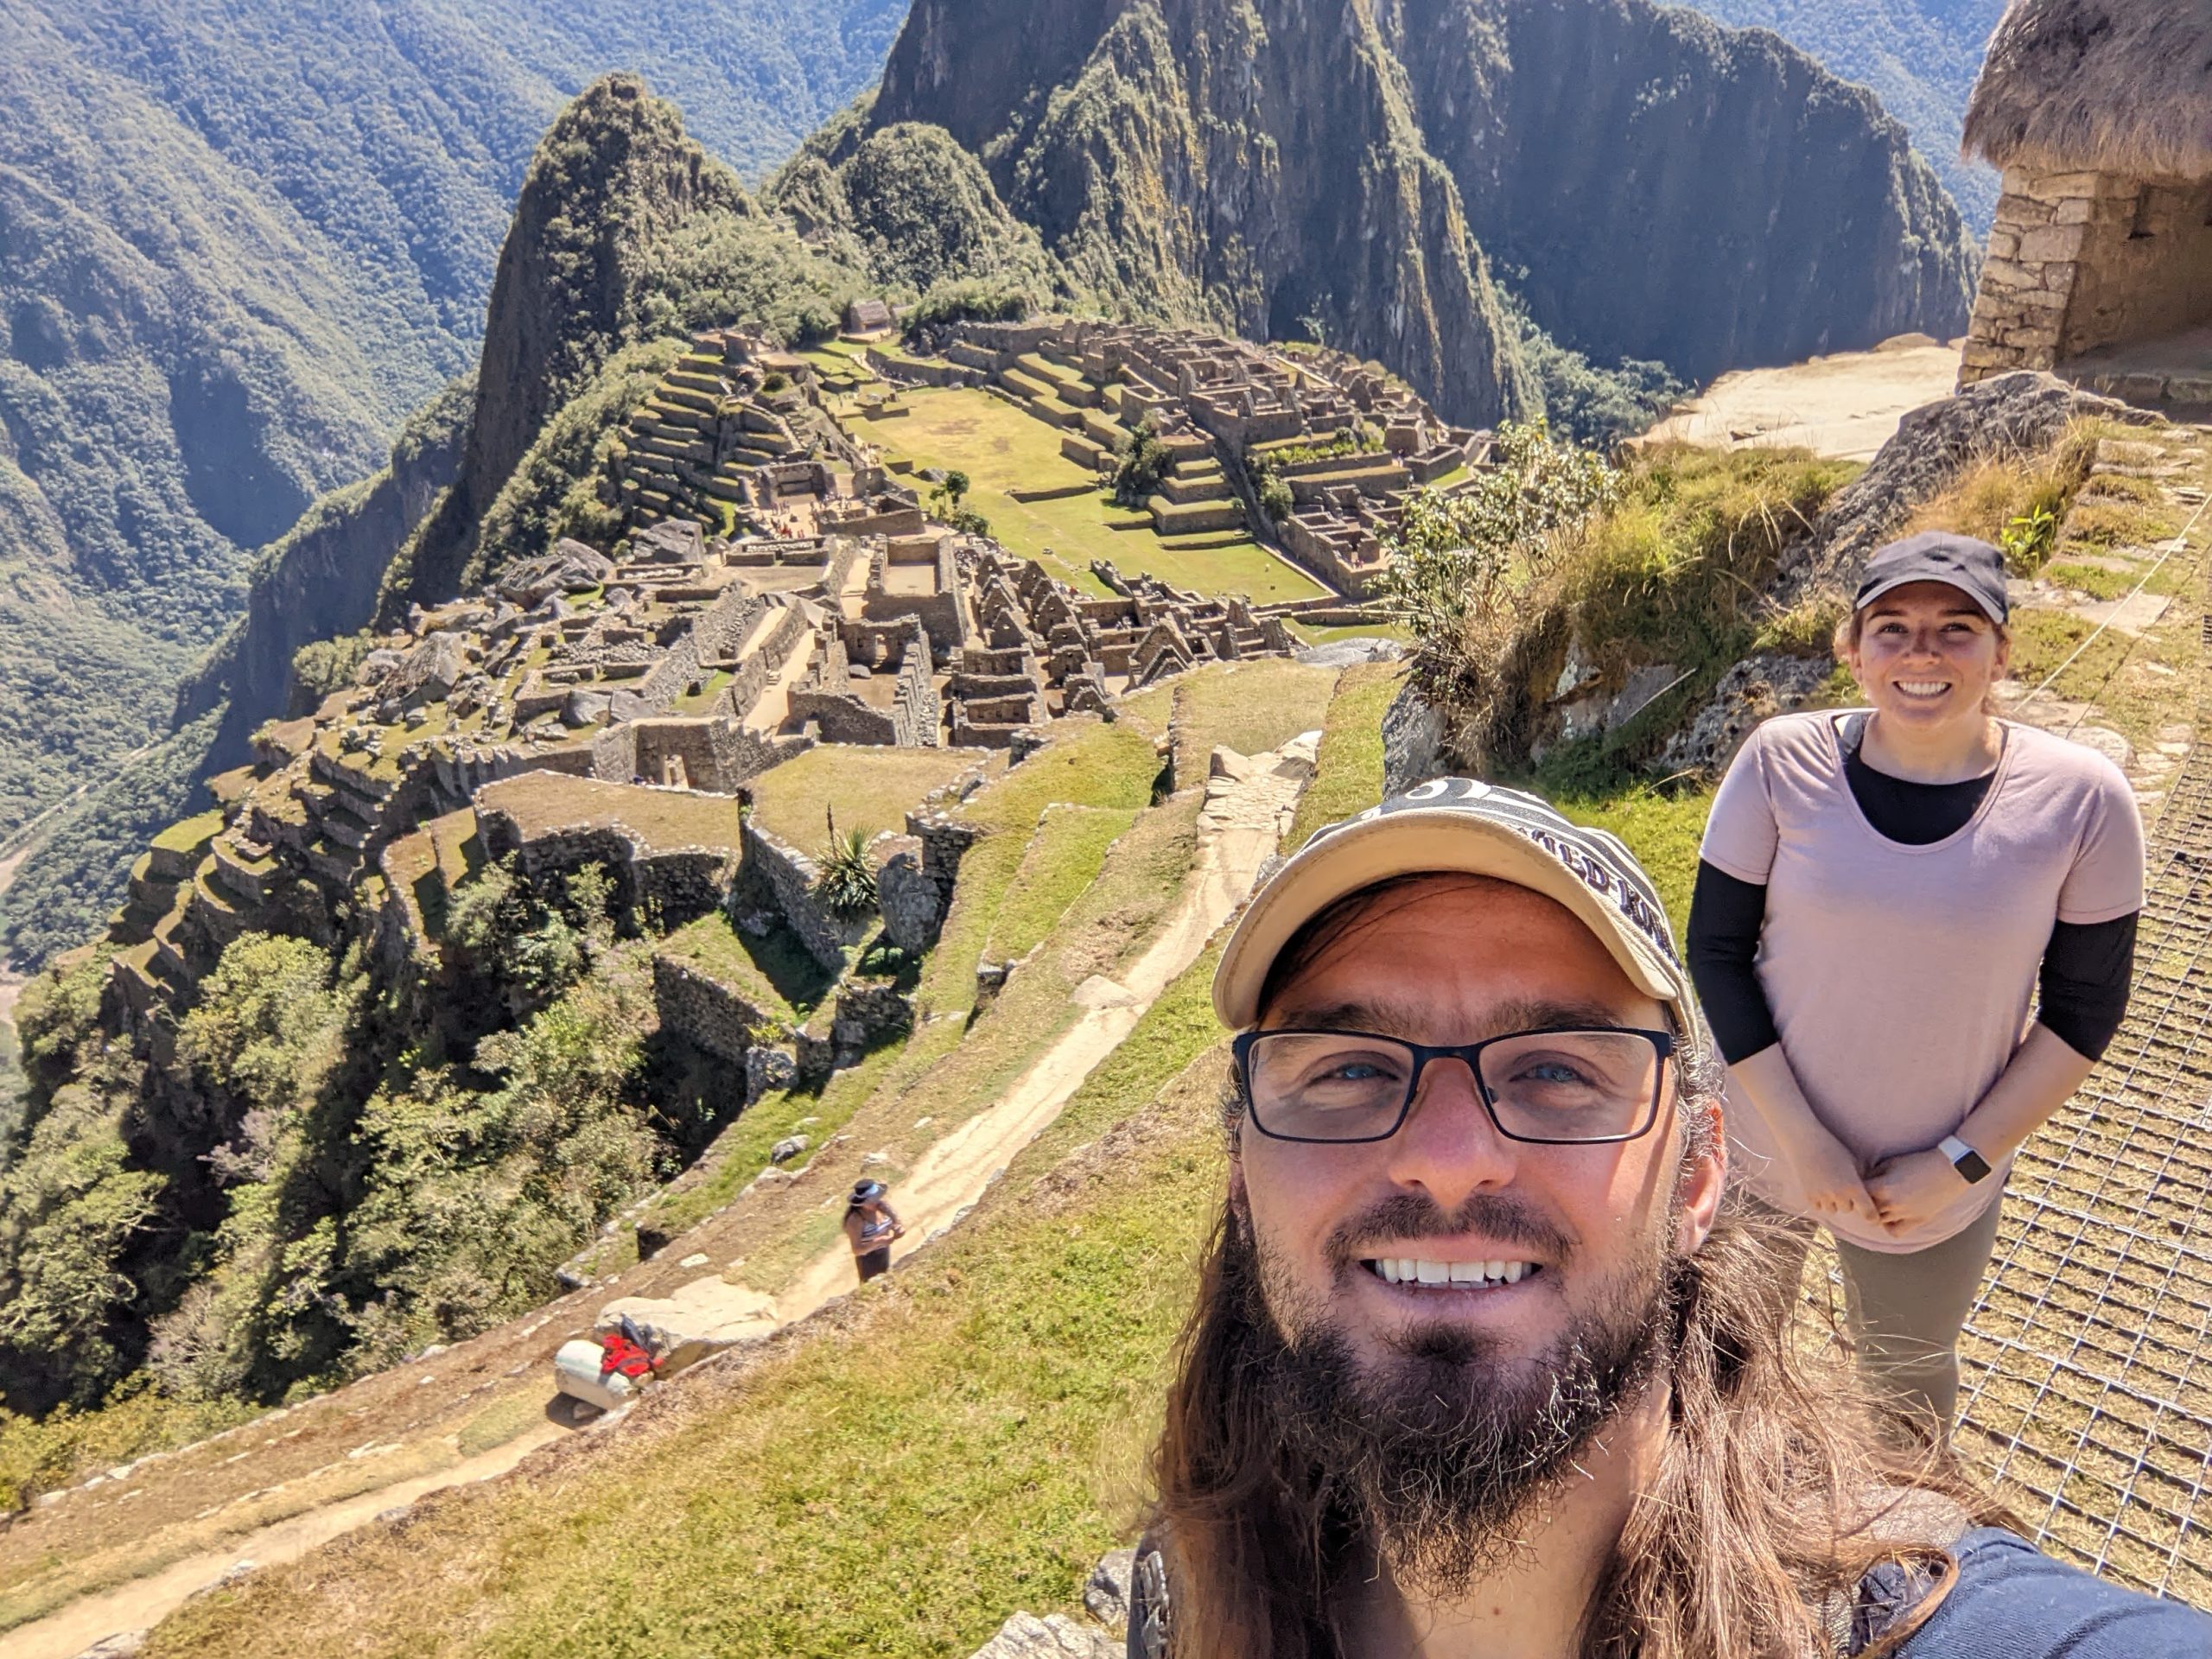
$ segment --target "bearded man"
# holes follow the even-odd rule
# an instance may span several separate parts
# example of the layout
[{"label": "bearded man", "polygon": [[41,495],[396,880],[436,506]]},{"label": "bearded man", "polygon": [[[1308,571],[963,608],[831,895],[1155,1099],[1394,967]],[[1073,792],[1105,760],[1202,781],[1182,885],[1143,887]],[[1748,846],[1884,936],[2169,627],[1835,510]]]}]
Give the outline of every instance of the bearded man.
[{"label": "bearded man", "polygon": [[1258,892],[1220,961],[1214,1004],[1235,1039],[1229,1182],[1156,1455],[1157,1506],[1139,1555],[1131,1658],[1819,1659],[1901,1653],[1911,1659],[2201,1659],[2212,1653],[2212,1618],[2110,1587],[2043,1555],[2007,1528],[2002,1507],[1946,1459],[1887,1426],[1843,1367],[1783,1339],[1788,1314],[1765,1244],[1725,1208],[1718,1065],[1654,886],[1619,841],[1573,826],[1535,796],[1445,779],[1320,832]]}]

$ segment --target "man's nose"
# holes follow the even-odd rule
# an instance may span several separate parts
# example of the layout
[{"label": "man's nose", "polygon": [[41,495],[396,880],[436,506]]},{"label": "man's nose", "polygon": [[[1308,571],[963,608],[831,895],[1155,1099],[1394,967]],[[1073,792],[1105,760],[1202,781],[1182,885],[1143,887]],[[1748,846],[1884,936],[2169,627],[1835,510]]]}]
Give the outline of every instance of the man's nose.
[{"label": "man's nose", "polygon": [[1509,1186],[1516,1174],[1520,1146],[1499,1133],[1479,1096],[1473,1071],[1464,1060],[1439,1058],[1426,1065],[1408,1118],[1390,1141],[1390,1174],[1396,1185],[1424,1190],[1446,1213],[1452,1213],[1472,1192]]}]

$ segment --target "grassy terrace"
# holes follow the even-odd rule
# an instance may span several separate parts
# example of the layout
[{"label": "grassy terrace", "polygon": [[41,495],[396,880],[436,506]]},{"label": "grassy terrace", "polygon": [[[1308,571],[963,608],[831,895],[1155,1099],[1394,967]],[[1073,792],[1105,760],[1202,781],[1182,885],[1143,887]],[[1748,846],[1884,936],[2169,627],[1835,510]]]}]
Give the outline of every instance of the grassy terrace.
[{"label": "grassy terrace", "polygon": [[716,911],[665,937],[656,954],[690,964],[731,988],[766,1014],[793,1027],[800,1025],[831,988],[831,978],[814,959],[779,929],[757,939],[736,930],[727,916]]},{"label": "grassy terrace", "polygon": [[852,430],[893,460],[906,460],[918,468],[961,469],[974,481],[968,505],[989,520],[993,535],[1017,556],[1035,558],[1086,592],[1105,595],[1088,568],[1094,558],[1111,560],[1122,571],[1150,573],[1179,587],[1210,594],[1242,594],[1261,602],[1315,597],[1325,591],[1307,575],[1247,537],[1230,546],[1211,550],[1175,550],[1147,528],[1116,531],[1108,520],[1130,518],[1099,493],[1022,504],[1008,492],[1086,482],[1090,474],[1059,454],[1060,430],[987,391],[963,388],[910,390],[900,396],[911,413],[899,420],[852,422]]},{"label": "grassy terrace", "polygon": [[526,839],[562,830],[623,827],[653,846],[739,849],[739,804],[730,798],[602,782],[541,771],[527,772],[486,785],[478,796],[480,809],[503,810],[516,820]]},{"label": "grassy terrace", "polygon": [[905,815],[933,791],[949,784],[988,759],[1001,766],[1004,759],[967,749],[907,749],[824,744],[759,775],[750,782],[755,823],[798,849],[810,851],[827,839],[827,813],[834,812],[839,834],[858,831],[869,838],[884,830],[903,830]]},{"label": "grassy terrace", "polygon": [[224,816],[220,809],[212,809],[173,824],[154,837],[152,845],[164,851],[182,854],[203,852],[223,826]]}]

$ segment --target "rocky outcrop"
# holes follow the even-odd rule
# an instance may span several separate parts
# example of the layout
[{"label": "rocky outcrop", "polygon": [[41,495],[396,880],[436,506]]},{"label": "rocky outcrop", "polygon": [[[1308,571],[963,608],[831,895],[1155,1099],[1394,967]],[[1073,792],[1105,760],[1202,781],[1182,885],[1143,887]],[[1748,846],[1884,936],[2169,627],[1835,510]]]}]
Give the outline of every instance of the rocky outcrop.
[{"label": "rocky outcrop", "polygon": [[890,60],[872,124],[934,123],[983,160],[999,194],[1084,290],[1139,313],[1274,339],[1313,334],[1391,365],[1450,417],[1480,423],[1527,406],[1529,383],[1497,302],[1484,252],[1517,271],[1536,319],[1560,339],[1600,357],[1660,358],[1688,375],[1865,344],[1911,328],[1956,334],[1967,318],[1973,257],[1956,210],[1878,105],[1771,35],[1740,33],[1637,0],[1082,0],[1042,8],[1008,0],[918,0]]},{"label": "rocky outcrop", "polygon": [[1936,496],[1973,462],[1987,457],[2038,453],[2055,444],[2075,419],[2093,416],[2137,425],[2164,425],[2163,418],[2080,390],[2049,373],[2018,372],[1987,379],[1907,414],[1863,474],[1841,491],[1819,518],[1813,535],[1785,553],[1776,594],[1784,606],[1822,588],[1842,592],[1854,586],[1866,558],[1901,527],[1915,505]]}]

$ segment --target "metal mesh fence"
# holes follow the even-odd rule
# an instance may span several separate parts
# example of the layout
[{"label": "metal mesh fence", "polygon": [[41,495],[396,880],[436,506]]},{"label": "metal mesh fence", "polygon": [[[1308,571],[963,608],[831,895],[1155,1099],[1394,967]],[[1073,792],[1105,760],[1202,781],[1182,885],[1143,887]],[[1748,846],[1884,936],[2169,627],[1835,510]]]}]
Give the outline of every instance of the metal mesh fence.
[{"label": "metal mesh fence", "polygon": [[2212,1607],[2212,1504],[2205,1496],[2212,1459],[2212,746],[2197,743],[2174,780],[2151,849],[2148,896],[2139,936],[2137,983],[2127,1022],[2091,1082],[2025,1148],[2015,1166],[1991,1275],[1961,1340],[1962,1408],[1957,1443],[1964,1455],[2008,1484],[2045,1547],[2123,1583]]}]

